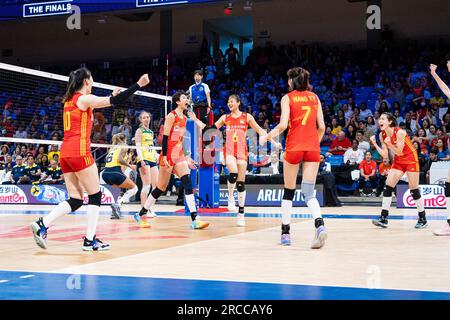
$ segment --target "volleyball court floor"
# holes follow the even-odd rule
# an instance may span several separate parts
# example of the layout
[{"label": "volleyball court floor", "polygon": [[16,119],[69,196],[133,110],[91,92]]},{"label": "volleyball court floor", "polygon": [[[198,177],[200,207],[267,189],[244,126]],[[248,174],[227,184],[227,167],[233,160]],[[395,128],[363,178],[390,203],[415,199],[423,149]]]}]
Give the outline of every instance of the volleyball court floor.
[{"label": "volleyball court floor", "polygon": [[319,250],[309,249],[315,232],[313,222],[306,208],[295,208],[291,229],[292,247],[280,246],[280,221],[279,208],[256,207],[247,209],[247,227],[237,227],[235,215],[221,210],[201,214],[202,219],[210,222],[210,228],[203,230],[190,230],[190,217],[179,211],[180,207],[165,205],[156,206],[157,218],[151,219],[151,229],[139,229],[130,215],[140,209],[138,205],[127,205],[122,209],[125,216],[120,220],[110,220],[110,207],[103,205],[96,236],[111,244],[111,250],[104,252],[82,252],[81,247],[86,225],[85,211],[68,215],[58,220],[49,230],[47,251],[37,248],[28,225],[39,216],[48,212],[52,206],[2,205],[0,209],[0,299],[129,299],[208,300],[225,299],[242,300],[315,299],[450,299],[450,237],[437,237],[432,235],[432,230],[441,226],[445,220],[445,210],[427,210],[429,227],[422,230],[413,229],[417,218],[415,210],[392,208],[388,229],[378,229],[369,221],[379,215],[379,207],[358,207],[322,208],[329,235],[325,247]]}]

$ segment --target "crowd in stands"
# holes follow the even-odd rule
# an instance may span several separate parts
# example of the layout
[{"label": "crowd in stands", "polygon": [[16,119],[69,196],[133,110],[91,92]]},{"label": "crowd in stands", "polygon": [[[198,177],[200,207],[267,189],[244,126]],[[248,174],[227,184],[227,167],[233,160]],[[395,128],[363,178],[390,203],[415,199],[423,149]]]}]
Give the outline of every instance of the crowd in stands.
[{"label": "crowd in stands", "polygon": [[[428,182],[429,169],[433,161],[450,160],[448,134],[450,130],[450,103],[433,82],[428,69],[430,63],[439,64],[438,71],[445,82],[450,84],[450,77],[443,63],[445,55],[450,51],[443,44],[421,47],[413,43],[397,47],[393,45],[386,46],[383,50],[373,51],[292,43],[279,46],[271,44],[253,49],[243,63],[239,62],[240,52],[230,45],[224,54],[220,49],[214,56],[209,54],[210,50],[202,46],[201,56],[194,61],[175,60],[170,67],[169,94],[178,89],[187,89],[193,82],[193,70],[201,69],[211,90],[213,111],[216,119],[228,111],[226,103],[229,94],[239,94],[244,110],[253,115],[260,126],[269,131],[279,122],[281,113],[280,100],[287,90],[286,70],[293,66],[301,66],[311,71],[311,88],[321,99],[326,125],[326,132],[321,142],[324,161],[329,163],[338,185],[349,185],[358,192],[369,188],[378,196],[381,192],[392,159],[383,159],[369,142],[370,136],[379,134],[378,119],[383,112],[391,112],[396,116],[400,127],[407,131],[418,150],[420,162],[422,184]],[[62,140],[61,97],[64,92],[57,92],[38,102],[12,97],[0,90],[0,134],[8,137],[53,140]],[[114,133],[123,132],[127,137],[128,143],[132,144],[133,134],[139,124],[138,120],[139,112],[147,107],[141,101],[137,108],[127,108],[123,107],[95,112],[92,142],[108,143]],[[18,160],[19,154],[28,166],[39,165],[42,173],[52,159],[49,149],[22,147],[9,143],[2,150],[0,156],[0,166],[11,168]],[[148,70],[144,64],[137,64],[132,68],[98,69],[94,66],[86,66],[92,69],[95,81],[120,85],[126,87],[143,71]],[[251,148],[249,172],[258,173],[261,166],[271,167],[273,172],[280,172],[275,169],[283,159],[282,154],[268,155],[261,159],[256,152],[257,141],[249,141],[256,149]],[[147,90],[154,93],[165,94],[165,79],[163,66],[151,73],[151,84]],[[159,134],[163,119],[160,105],[158,110],[152,113],[152,129]],[[37,181],[36,175],[28,174],[30,181]],[[33,156],[35,164],[30,163],[29,155]],[[96,158],[101,158],[101,151],[97,151]]]}]

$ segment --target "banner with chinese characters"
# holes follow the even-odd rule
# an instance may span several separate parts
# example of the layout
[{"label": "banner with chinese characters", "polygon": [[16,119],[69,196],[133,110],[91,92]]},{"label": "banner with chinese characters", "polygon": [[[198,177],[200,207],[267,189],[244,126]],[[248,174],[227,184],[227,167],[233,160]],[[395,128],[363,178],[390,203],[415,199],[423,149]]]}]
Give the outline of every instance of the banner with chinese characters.
[{"label": "banner with chinese characters", "polygon": [[[58,204],[68,199],[69,197],[65,185],[0,185],[0,204]],[[102,204],[110,204],[115,203],[120,193],[120,189],[105,185],[101,185],[100,189],[102,193]],[[84,203],[87,204],[88,200],[87,193],[84,196]]]},{"label": "banner with chinese characters", "polygon": [[[422,197],[424,201],[425,208],[434,208],[432,209],[440,208],[444,209],[446,206],[445,188],[440,185],[420,185],[419,188]],[[403,184],[401,185],[397,185],[396,191],[397,201],[397,208],[415,208],[416,204],[410,193],[408,185]]]}]

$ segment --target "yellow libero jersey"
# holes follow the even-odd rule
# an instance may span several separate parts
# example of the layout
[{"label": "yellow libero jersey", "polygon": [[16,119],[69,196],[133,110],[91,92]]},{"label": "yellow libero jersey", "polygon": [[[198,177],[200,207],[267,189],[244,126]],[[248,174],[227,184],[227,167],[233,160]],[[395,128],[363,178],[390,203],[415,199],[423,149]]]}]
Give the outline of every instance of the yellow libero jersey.
[{"label": "yellow libero jersey", "polygon": [[153,149],[148,148],[154,146],[154,134],[152,130],[143,128],[144,127],[139,127],[141,128],[137,129],[142,131],[141,142],[141,149],[144,159],[139,159],[141,158],[137,157],[137,161],[146,160],[152,162],[156,162],[156,151]]},{"label": "yellow libero jersey", "polygon": [[[115,147],[117,148],[112,148],[106,157],[105,161],[106,161],[105,167],[108,168],[116,167],[121,165],[119,161],[119,157],[120,153],[124,148],[123,148]],[[125,161],[127,161],[128,155],[126,152],[123,157]]]}]

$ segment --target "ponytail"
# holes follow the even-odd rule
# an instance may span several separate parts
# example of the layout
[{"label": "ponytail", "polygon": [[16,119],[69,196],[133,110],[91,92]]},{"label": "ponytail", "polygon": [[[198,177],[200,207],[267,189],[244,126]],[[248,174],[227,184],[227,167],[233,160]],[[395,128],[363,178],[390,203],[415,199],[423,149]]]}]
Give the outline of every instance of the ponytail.
[{"label": "ponytail", "polygon": [[310,73],[305,69],[298,67],[294,68],[292,68],[288,70],[287,74],[288,78],[292,80],[292,90],[303,91],[305,91],[309,89],[310,85],[309,81]]},{"label": "ponytail", "polygon": [[91,72],[87,69],[85,68],[81,68],[71,72],[69,75],[69,80],[67,86],[66,92],[63,98],[63,102],[65,102],[71,99],[74,93],[79,90],[83,87],[83,83],[85,79],[89,79],[91,76]]}]

